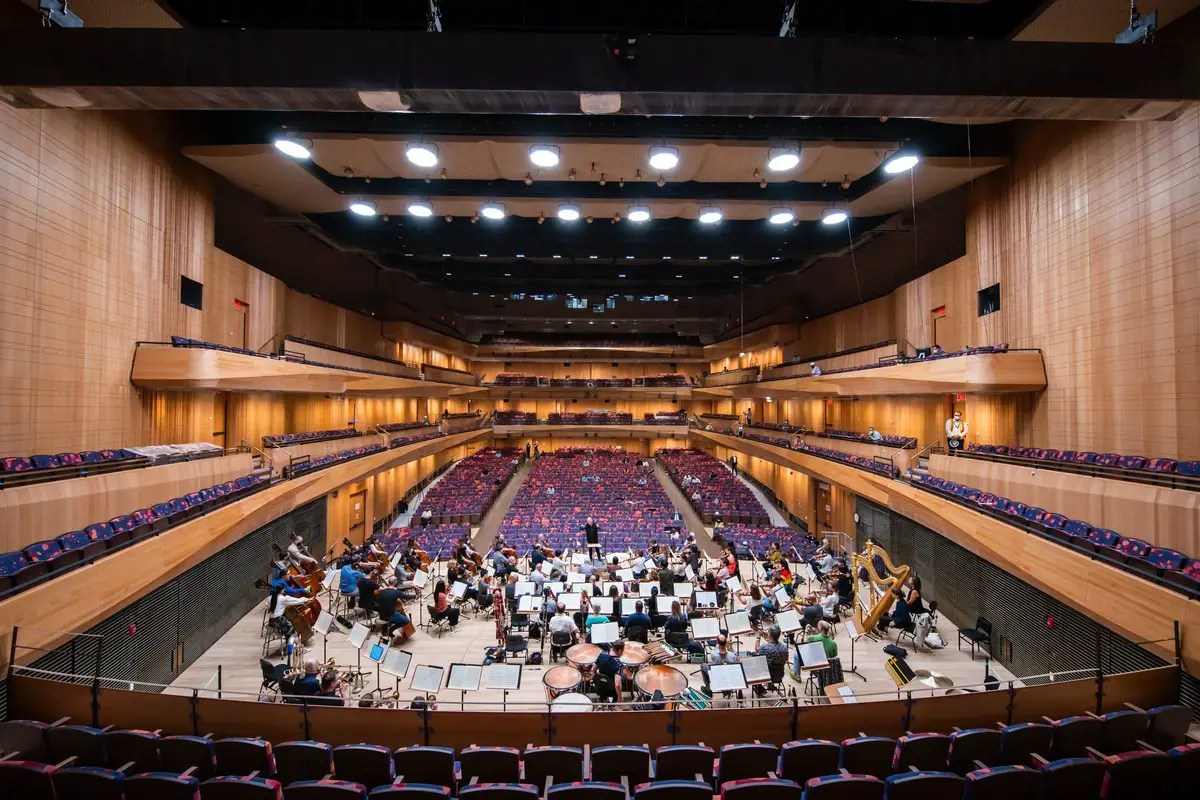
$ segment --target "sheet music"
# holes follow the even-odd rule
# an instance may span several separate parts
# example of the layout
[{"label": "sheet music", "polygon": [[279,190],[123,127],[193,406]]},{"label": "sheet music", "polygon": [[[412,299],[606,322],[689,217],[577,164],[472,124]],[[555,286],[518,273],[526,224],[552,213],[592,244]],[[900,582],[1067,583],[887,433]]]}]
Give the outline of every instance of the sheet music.
[{"label": "sheet music", "polygon": [[729,592],[736,593],[742,590],[742,585],[739,579],[735,576],[730,576],[725,580],[725,585]]},{"label": "sheet music", "polygon": [[823,668],[828,666],[828,660],[825,653],[824,644],[821,642],[812,642],[798,645],[798,649],[802,667],[806,669],[810,669]]},{"label": "sheet music", "polygon": [[313,626],[313,630],[323,636],[328,636],[334,619],[333,615],[323,610],[319,612],[318,618]]},{"label": "sheet music", "polygon": [[631,582],[635,580],[633,569],[626,568],[617,570],[617,577],[623,582]]},{"label": "sheet music", "polygon": [[613,599],[610,597],[593,597],[590,601],[594,610],[600,614],[609,615],[613,614],[614,608]]},{"label": "sheet music", "polygon": [[430,665],[417,665],[410,687],[413,690],[431,693],[439,691],[441,687],[445,667]]},{"label": "sheet music", "polygon": [[735,635],[748,634],[752,629],[748,611],[739,611],[732,613],[726,614],[724,618],[726,630],[729,635]]},{"label": "sheet music", "polygon": [[463,691],[479,691],[483,670],[482,665],[476,665],[460,663],[452,663],[446,685],[447,689]]},{"label": "sheet music", "polygon": [[687,598],[691,596],[694,590],[694,584],[689,581],[685,582],[676,581],[674,584],[674,596],[682,598]]},{"label": "sheet music", "polygon": [[381,637],[373,643],[366,657],[377,664],[381,663],[386,654],[387,648]]},{"label": "sheet music", "polygon": [[644,598],[651,596],[653,589],[658,588],[659,584],[657,582],[649,581],[642,581],[637,584],[639,595]]},{"label": "sheet music", "polygon": [[580,573],[576,572],[571,572],[566,575],[566,584],[572,586],[578,584],[586,583],[586,577]]},{"label": "sheet music", "polygon": [[623,598],[621,601],[621,616],[626,616],[635,613],[636,605],[639,601],[635,598]]},{"label": "sheet music", "polygon": [[564,592],[558,595],[558,602],[563,605],[567,611],[579,611],[581,608],[581,595],[577,593],[572,593]]},{"label": "sheet music", "polygon": [[418,588],[424,588],[430,577],[429,573],[424,570],[417,570],[414,574],[412,580],[413,585]]},{"label": "sheet music", "polygon": [[539,605],[539,599],[533,595],[523,595],[518,598],[517,612],[522,613],[535,613],[540,610]]},{"label": "sheet music", "polygon": [[643,567],[648,573],[653,570],[656,569],[656,565],[653,559],[648,558],[643,561]]},{"label": "sheet music", "polygon": [[709,684],[713,692],[744,690],[748,688],[745,672],[741,663],[727,665],[714,665],[709,668]]},{"label": "sheet music", "polygon": [[857,697],[854,694],[852,688],[848,686],[843,686],[838,688],[838,692],[844,703],[858,703]]},{"label": "sheet music", "polygon": [[553,569],[552,563],[548,560],[543,560],[539,565],[539,569],[542,573],[548,577],[552,573]]},{"label": "sheet music", "polygon": [[783,608],[791,603],[792,599],[784,587],[776,587],[773,593],[778,607]]},{"label": "sheet music", "polygon": [[406,651],[397,649],[389,649],[386,653],[380,665],[381,671],[401,679],[406,677],[412,661],[412,654]]},{"label": "sheet music", "polygon": [[571,563],[577,566],[580,566],[587,562],[588,560],[587,556],[581,553],[576,553],[571,556]]},{"label": "sheet music", "polygon": [[713,608],[717,607],[717,592],[697,591],[695,594],[695,606],[698,608]]},{"label": "sheet music", "polygon": [[598,644],[609,643],[615,641],[619,638],[619,627],[617,622],[609,622],[607,623],[597,623],[592,625],[590,635],[593,644]]},{"label": "sheet music", "polygon": [[485,687],[489,689],[506,690],[519,690],[521,681],[522,669],[520,664],[494,663],[484,668]]},{"label": "sheet music", "polygon": [[799,612],[793,609],[778,612],[775,616],[775,621],[782,633],[790,633],[799,630],[803,627]]},{"label": "sheet music", "polygon": [[326,573],[322,583],[322,587],[327,590],[332,590],[333,586],[340,576],[340,570],[330,568]]},{"label": "sheet music", "polygon": [[807,563],[804,565],[806,573],[806,577],[809,582],[817,581],[818,579],[816,574],[811,565]]},{"label": "sheet music", "polygon": [[623,592],[623,584],[619,582],[603,581],[601,585],[602,594],[607,597],[610,593],[611,587],[616,587],[619,594]]},{"label": "sheet music", "polygon": [[844,625],[848,634],[852,640],[855,640],[863,635],[861,631],[858,631],[856,619],[853,617],[849,617],[844,620]]},{"label": "sheet music", "polygon": [[741,661],[747,683],[763,683],[770,682],[771,678],[768,664],[766,656],[745,656]]},{"label": "sheet music", "polygon": [[693,639],[700,641],[715,639],[720,635],[720,621],[714,617],[696,617],[691,620],[691,625],[693,633]]},{"label": "sheet music", "polygon": [[349,645],[357,649],[361,649],[363,645],[366,641],[370,634],[370,628],[366,625],[360,622],[354,624],[348,638]]},{"label": "sheet music", "polygon": [[529,581],[518,581],[515,585],[515,594],[518,596],[531,595],[536,592],[536,583]]},{"label": "sheet music", "polygon": [[684,573],[686,578],[690,581],[694,581],[696,577],[696,573],[690,564],[685,566]]},{"label": "sheet music", "polygon": [[545,583],[545,587],[550,589],[553,595],[557,595],[563,591],[566,585],[561,581],[553,581]]}]

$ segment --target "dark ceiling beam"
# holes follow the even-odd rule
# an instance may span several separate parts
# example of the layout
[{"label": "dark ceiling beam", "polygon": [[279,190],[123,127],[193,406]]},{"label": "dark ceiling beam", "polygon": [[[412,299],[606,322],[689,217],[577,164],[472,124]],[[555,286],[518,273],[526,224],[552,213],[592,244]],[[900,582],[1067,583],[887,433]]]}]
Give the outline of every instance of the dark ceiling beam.
[{"label": "dark ceiling beam", "polygon": [[172,109],[363,110],[358,90],[397,91],[414,111],[446,113],[580,113],[580,93],[620,94],[620,114],[988,117],[1118,119],[1138,114],[1146,101],[1170,101],[1156,115],[1176,113],[1175,102],[1200,100],[1200,59],[1191,43],[1131,46],[1030,42],[688,35],[640,38],[635,60],[614,59],[607,37],[599,34],[461,33],[436,34],[378,31],[155,29],[18,30],[0,30],[0,85],[12,90],[20,103],[46,104],[27,90],[39,87],[75,89],[94,108]]}]

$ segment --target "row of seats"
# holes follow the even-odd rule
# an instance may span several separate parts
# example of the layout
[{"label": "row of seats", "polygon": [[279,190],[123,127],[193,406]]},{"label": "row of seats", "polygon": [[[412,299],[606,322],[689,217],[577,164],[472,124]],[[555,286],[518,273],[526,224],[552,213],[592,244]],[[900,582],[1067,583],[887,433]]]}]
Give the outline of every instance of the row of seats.
[{"label": "row of seats", "polygon": [[[962,350],[910,357],[891,358],[873,363],[826,369],[822,368],[822,375],[828,375],[859,371],[924,361],[946,359],[972,355],[1003,353],[1008,351],[1009,347],[1007,343],[966,348]],[[766,368],[770,370],[811,363],[811,359],[803,359],[785,362]],[[775,378],[766,378],[767,381]]]},{"label": "row of seats", "polygon": [[494,425],[534,425],[538,424],[538,419],[536,414],[532,412],[525,412],[510,410],[497,411],[493,414],[492,421]]},{"label": "row of seats", "polygon": [[[691,504],[701,514],[713,518],[719,517],[727,522],[766,522],[768,514],[751,490],[717,459],[711,455],[690,449],[659,449],[655,456]],[[692,480],[684,486],[685,478]]]},{"label": "row of seats", "polygon": [[421,518],[427,509],[433,521],[451,523],[477,523],[518,468],[521,452],[515,448],[486,448],[462,460],[428,489],[415,512],[414,519]]},{"label": "row of seats", "polygon": [[640,378],[555,378],[544,376],[531,376],[520,373],[501,372],[488,385],[500,387],[601,388],[636,388],[640,387],[657,388],[686,388],[692,383],[686,374],[672,373]]},{"label": "row of seats", "polygon": [[1024,504],[932,475],[915,473],[913,477],[914,483],[942,494],[962,499],[993,515],[1033,530],[1057,541],[1131,570],[1192,593],[1200,592],[1200,559],[1192,559],[1175,550],[1154,546],[1142,540],[1124,536],[1110,529],[1096,528],[1083,521],[1069,519],[1062,515]]},{"label": "row of seats", "polygon": [[371,444],[350,449],[312,459],[308,459],[290,464],[284,468],[284,478],[293,478],[351,460],[385,451],[387,448],[381,444]]},{"label": "row of seats", "polygon": [[880,443],[891,446],[906,449],[915,449],[918,443],[916,437],[882,434],[882,439],[874,440],[866,433],[855,431],[832,429],[826,429],[819,432],[812,432],[812,435],[836,439],[874,444]]},{"label": "row of seats", "polygon": [[[321,798],[406,797],[415,800],[444,800],[452,795],[481,800],[626,800],[628,792],[644,800],[712,800],[714,790],[736,800],[880,800],[976,800],[980,798],[1093,798],[1192,797],[1200,774],[1200,745],[1186,739],[1192,710],[1175,704],[1145,711],[1132,707],[1100,716],[1089,714],[1035,723],[957,730],[950,734],[910,733],[897,739],[863,734],[840,742],[806,739],[777,745],[758,742],[726,745],[716,750],[701,744],[650,748],[643,745],[603,746],[585,749],[557,746],[451,748],[420,745],[395,749],[366,743],[336,746],[317,741],[269,742],[263,739],[162,736],[159,731],[96,729],[88,726],[17,721],[0,723],[0,747],[14,756],[0,762],[0,782],[23,799],[86,797],[90,800],[194,799],[197,787],[202,798],[278,798],[286,785],[286,797]],[[222,777],[241,786],[204,788]],[[572,785],[593,791],[567,792]]]},{"label": "row of seats", "polygon": [[213,486],[102,522],[90,525],[81,530],[67,532],[55,538],[32,544],[20,551],[0,554],[0,594],[16,591],[36,579],[74,566],[102,555],[106,552],[207,512],[217,507],[240,499],[269,485],[270,474],[259,472]]},{"label": "row of seats", "polygon": [[393,433],[401,431],[426,427],[429,427],[433,424],[426,420],[410,422],[381,424],[377,426],[380,430],[389,433]]},{"label": "row of seats", "polygon": [[109,472],[225,455],[224,448],[208,442],[140,446],[132,448],[81,451],[0,458],[0,488],[73,478]]},{"label": "row of seats", "polygon": [[[1106,476],[1122,477],[1121,472],[1136,476],[1147,474],[1200,478],[1200,460],[1180,461],[1168,458],[1147,458],[1142,456],[1086,451],[1063,450],[987,444],[970,444],[967,448],[967,453],[983,456],[992,456],[1037,463],[1052,468],[1089,468]],[[1194,486],[1200,489],[1200,479]]]},{"label": "row of seats", "polygon": [[643,424],[658,425],[688,425],[688,415],[686,409],[681,409],[676,412],[670,412],[662,411],[653,413],[649,412],[645,413],[643,419]]},{"label": "row of seats", "polygon": [[633,417],[631,413],[623,412],[595,411],[588,411],[579,413],[550,413],[547,420],[549,424],[556,425],[629,425],[633,423]]},{"label": "row of seats", "polygon": [[389,443],[389,448],[391,449],[443,437],[448,434],[435,430],[427,433],[410,436],[404,436],[392,438]]},{"label": "row of seats", "polygon": [[262,436],[263,448],[281,447],[361,436],[365,434],[352,428],[318,431]]},{"label": "row of seats", "polygon": [[138,459],[140,455],[128,449],[68,452],[53,455],[49,454],[40,454],[25,457],[21,456],[0,458],[0,473],[20,473],[34,471],[58,470],[64,467],[74,468],[88,466],[96,466]]},{"label": "row of seats", "polygon": [[[806,453],[842,462],[858,468],[870,471],[890,477],[898,476],[898,470],[893,464],[858,455],[823,447],[815,447],[802,443],[799,450]],[[786,447],[786,443],[779,443]]]},{"label": "row of seats", "polygon": [[539,534],[545,535],[548,545],[559,551],[567,547],[577,549],[584,536],[580,531],[588,516],[593,516],[602,534],[602,542],[610,549],[646,548],[649,538],[661,537],[665,528],[674,525],[675,510],[650,468],[638,466],[639,458],[621,450],[566,448],[538,457],[512,502],[500,527],[504,539],[520,553],[527,552]]}]

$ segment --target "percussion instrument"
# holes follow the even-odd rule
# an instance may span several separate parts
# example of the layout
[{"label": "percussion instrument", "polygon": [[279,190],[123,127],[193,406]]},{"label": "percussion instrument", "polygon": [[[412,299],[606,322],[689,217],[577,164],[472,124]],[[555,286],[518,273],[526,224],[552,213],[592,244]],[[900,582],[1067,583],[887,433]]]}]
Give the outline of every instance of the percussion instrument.
[{"label": "percussion instrument", "polygon": [[688,687],[688,678],[683,672],[669,665],[657,664],[652,664],[639,669],[635,677],[634,682],[640,697],[649,699],[656,691],[661,691],[666,700],[672,700],[681,696]]},{"label": "percussion instrument", "polygon": [[573,713],[582,712],[589,712],[593,710],[593,701],[585,695],[577,693],[566,693],[560,695],[552,700],[550,704],[550,708],[551,712]]},{"label": "percussion instrument", "polygon": [[547,700],[552,701],[561,695],[571,693],[577,693],[583,683],[583,673],[574,666],[555,666],[546,671],[543,677]]},{"label": "percussion instrument", "polygon": [[652,663],[663,663],[673,660],[679,656],[679,652],[675,648],[663,641],[655,641],[645,645],[645,649],[650,655]]},{"label": "percussion instrument", "polygon": [[631,675],[636,673],[642,667],[650,662],[652,657],[646,646],[636,642],[627,642],[619,660],[621,664]]},{"label": "percussion instrument", "polygon": [[601,652],[601,648],[597,645],[581,643],[571,647],[566,650],[566,656],[568,663],[581,670],[585,670],[595,665],[598,658]]}]

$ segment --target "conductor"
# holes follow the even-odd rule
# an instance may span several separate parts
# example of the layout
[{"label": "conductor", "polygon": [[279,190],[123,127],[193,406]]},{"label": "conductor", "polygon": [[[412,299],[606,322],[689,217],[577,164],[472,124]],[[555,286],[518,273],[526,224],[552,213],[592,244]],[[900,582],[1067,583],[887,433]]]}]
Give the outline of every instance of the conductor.
[{"label": "conductor", "polygon": [[593,517],[588,516],[584,524],[581,528],[585,535],[586,545],[589,559],[598,559],[601,555],[599,540],[599,531]]}]

